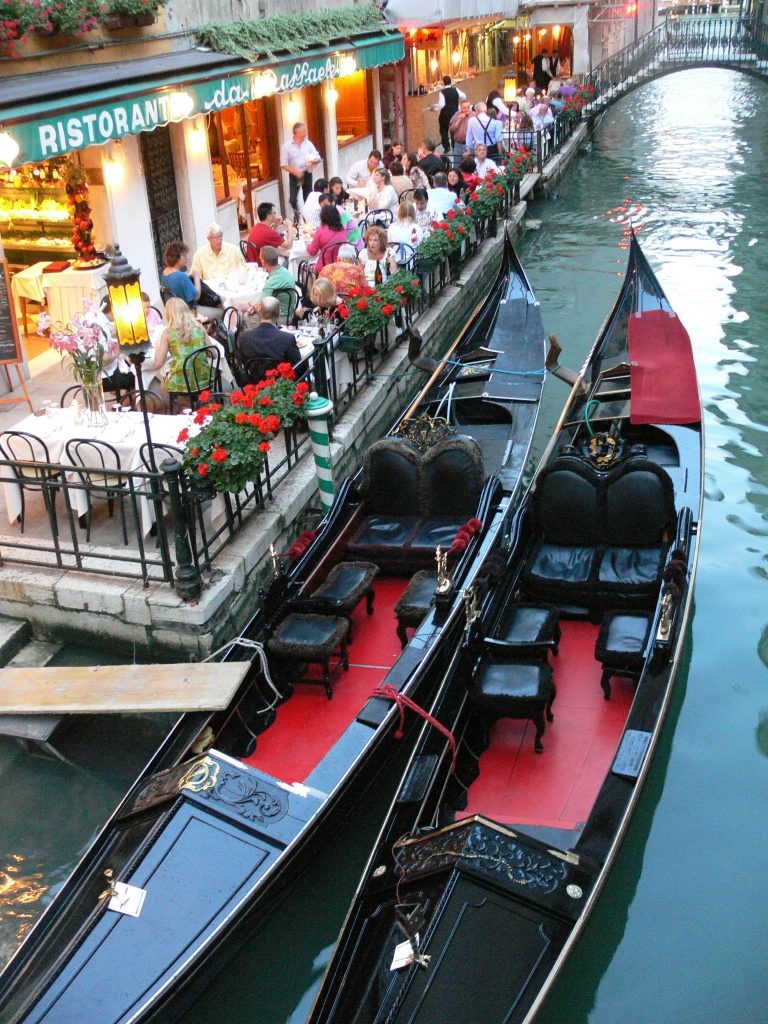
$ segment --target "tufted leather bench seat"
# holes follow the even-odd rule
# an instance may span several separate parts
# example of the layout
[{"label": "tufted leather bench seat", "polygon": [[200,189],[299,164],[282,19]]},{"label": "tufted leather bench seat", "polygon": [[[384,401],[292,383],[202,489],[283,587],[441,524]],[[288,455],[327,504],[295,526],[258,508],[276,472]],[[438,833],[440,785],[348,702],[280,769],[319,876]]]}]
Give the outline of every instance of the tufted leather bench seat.
[{"label": "tufted leather bench seat", "polygon": [[642,455],[633,455],[609,470],[600,470],[574,455],[561,456],[542,472],[532,500],[532,516],[535,539],[522,576],[527,594],[563,606],[582,606],[597,614],[607,607],[646,607],[656,596],[668,542],[675,523],[674,491],[671,479],[663,469]]},{"label": "tufted leather bench seat", "polygon": [[553,721],[552,706],[556,693],[552,670],[546,661],[539,660],[499,661],[492,659],[483,659],[478,665],[470,691],[471,700],[478,707],[484,718],[491,722],[504,717],[530,719],[536,727],[534,743],[535,752],[540,753],[544,749],[541,742],[545,729],[545,719]]},{"label": "tufted leather bench seat", "polygon": [[439,441],[422,453],[403,438],[386,438],[373,444],[366,453],[363,464],[362,492],[365,500],[366,516],[347,544],[347,553],[350,558],[374,561],[381,569],[398,574],[408,574],[434,566],[434,551],[438,545],[447,550],[460,526],[475,513],[483,484],[484,473],[481,451],[473,439],[458,436]]}]

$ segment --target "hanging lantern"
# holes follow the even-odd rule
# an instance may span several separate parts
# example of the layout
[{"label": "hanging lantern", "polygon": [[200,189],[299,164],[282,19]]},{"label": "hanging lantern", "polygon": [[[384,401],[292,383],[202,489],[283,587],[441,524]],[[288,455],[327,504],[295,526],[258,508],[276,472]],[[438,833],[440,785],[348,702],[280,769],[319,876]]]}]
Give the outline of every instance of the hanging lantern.
[{"label": "hanging lantern", "polygon": [[121,253],[118,247],[111,263],[110,269],[105,278],[116,332],[120,347],[129,353],[143,351],[150,343],[139,283],[140,272],[132,267]]},{"label": "hanging lantern", "polygon": [[512,76],[504,76],[503,95],[504,104],[508,104],[517,99],[517,88],[516,77]]}]

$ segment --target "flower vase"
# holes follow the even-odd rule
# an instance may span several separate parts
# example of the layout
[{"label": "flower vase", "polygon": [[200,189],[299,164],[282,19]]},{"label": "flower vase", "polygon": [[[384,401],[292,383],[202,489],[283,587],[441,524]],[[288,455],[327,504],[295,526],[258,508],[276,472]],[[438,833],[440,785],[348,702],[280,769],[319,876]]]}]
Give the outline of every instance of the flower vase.
[{"label": "flower vase", "polygon": [[92,370],[75,372],[75,377],[82,389],[83,413],[83,421],[86,426],[93,427],[105,427],[108,421],[101,376],[99,371]]}]

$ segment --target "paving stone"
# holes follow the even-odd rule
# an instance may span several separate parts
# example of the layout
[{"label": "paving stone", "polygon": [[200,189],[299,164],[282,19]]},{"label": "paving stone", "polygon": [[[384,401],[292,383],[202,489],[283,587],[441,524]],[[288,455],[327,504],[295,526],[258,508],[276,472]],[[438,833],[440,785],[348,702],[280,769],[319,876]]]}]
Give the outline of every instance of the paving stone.
[{"label": "paving stone", "polygon": [[0,665],[5,665],[26,642],[31,632],[28,622],[18,619],[2,617],[0,621]]}]

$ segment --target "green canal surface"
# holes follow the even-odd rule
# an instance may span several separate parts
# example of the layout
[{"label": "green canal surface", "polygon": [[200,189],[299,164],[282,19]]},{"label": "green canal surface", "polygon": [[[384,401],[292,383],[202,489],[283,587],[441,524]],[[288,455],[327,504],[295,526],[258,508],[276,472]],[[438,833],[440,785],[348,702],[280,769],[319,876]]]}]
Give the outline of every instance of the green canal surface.
[{"label": "green canal surface", "polygon": [[[768,84],[732,72],[714,69],[678,73],[641,88],[610,110],[551,198],[530,210],[541,226],[521,240],[518,251],[542,306],[546,327],[559,335],[568,364],[579,366],[615,297],[625,269],[625,219],[631,214],[648,258],[693,340],[704,409],[706,440],[706,496],[693,622],[664,735],[635,816],[600,903],[537,1021],[543,1024],[766,1024],[768,1017],[765,953],[768,946],[768,599],[768,470],[768,299],[768,187],[765,172],[768,125]],[[184,1017],[184,1024],[299,1024],[303,1021],[396,780],[382,777],[363,808],[329,844],[311,871]],[[35,917],[50,888],[59,883],[120,789],[130,764],[111,765],[107,746],[103,762],[83,771],[20,758],[0,745],[4,787],[0,791],[0,929],[5,945]],[[542,451],[567,394],[564,385],[549,379],[537,437],[537,453]],[[445,1024],[468,1024],[453,1020],[447,1006]],[[3,882],[23,877],[27,887]]]}]

